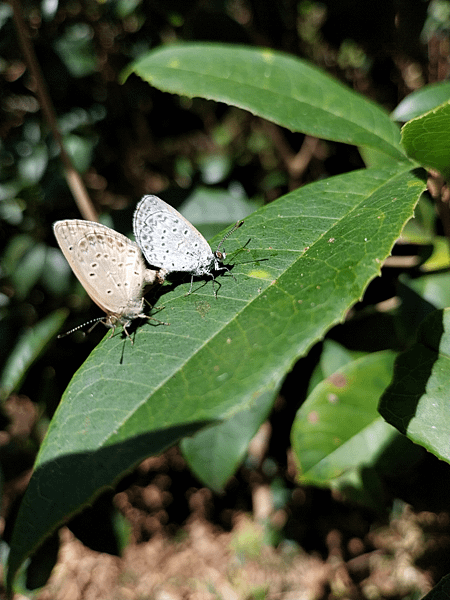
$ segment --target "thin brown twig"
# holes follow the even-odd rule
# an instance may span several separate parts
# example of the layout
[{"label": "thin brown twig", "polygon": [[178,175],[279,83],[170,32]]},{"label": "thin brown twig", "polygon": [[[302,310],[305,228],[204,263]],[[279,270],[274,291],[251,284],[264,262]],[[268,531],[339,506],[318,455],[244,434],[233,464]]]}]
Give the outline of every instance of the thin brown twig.
[{"label": "thin brown twig", "polygon": [[38,62],[29,36],[27,27],[22,15],[22,8],[19,0],[9,0],[13,10],[13,17],[18,37],[27,66],[31,74],[35,81],[36,89],[36,94],[39,100],[41,108],[51,130],[55,140],[59,147],[61,159],[64,168],[65,176],[68,185],[71,190],[81,214],[86,219],[97,222],[99,218],[97,214],[80,175],[73,166],[72,162],[65,148],[62,136],[58,126],[56,114],[52,103]]}]

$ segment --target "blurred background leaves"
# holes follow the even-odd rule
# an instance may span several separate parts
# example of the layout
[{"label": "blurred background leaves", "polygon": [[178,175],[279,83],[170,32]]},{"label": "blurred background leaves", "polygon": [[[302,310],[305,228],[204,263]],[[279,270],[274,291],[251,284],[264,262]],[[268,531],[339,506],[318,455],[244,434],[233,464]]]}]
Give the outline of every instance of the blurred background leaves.
[{"label": "blurred background leaves", "polygon": [[[270,47],[304,58],[387,109],[401,122],[443,103],[449,89],[438,82],[448,77],[448,54],[442,41],[449,36],[449,3],[441,1],[401,3],[385,0],[380,3],[287,1],[169,2],[71,0],[56,2],[23,1],[22,10],[54,106],[65,145],[104,223],[130,235],[132,213],[137,200],[146,192],[162,194],[209,237],[255,209],[304,184],[361,168],[370,161],[367,154],[350,145],[310,138],[273,125],[242,110],[199,98],[190,99],[160,92],[132,74],[122,86],[119,79],[124,68],[148,51],[178,40],[217,41]],[[4,438],[0,458],[12,506],[24,491],[21,477],[28,472],[52,415],[72,375],[104,334],[100,327],[86,338],[80,331],[57,342],[54,335],[63,325],[66,330],[99,314],[69,270],[53,238],[51,226],[56,219],[81,218],[65,179],[59,152],[42,114],[14,30],[11,5],[0,2],[0,63],[1,85],[0,126],[0,236],[1,250],[0,325]],[[390,349],[401,350],[409,346],[420,321],[435,307],[445,304],[446,274],[434,274],[425,281],[424,271],[448,269],[449,261],[442,229],[430,200],[421,199],[415,220],[393,252],[399,260],[384,269],[382,276],[371,283],[363,299],[352,308],[345,323],[334,328],[327,336],[349,351],[361,353]],[[271,482],[282,481],[283,498],[290,498],[294,483],[286,459],[290,428],[311,386],[309,376],[319,385],[329,369],[317,375],[323,350],[320,343],[287,376],[270,420],[278,435],[270,441],[262,472]],[[371,480],[379,507],[381,483]],[[8,539],[15,512],[11,510],[4,537]],[[252,478],[244,468],[240,476],[247,482]],[[352,491],[365,488],[357,480]],[[415,93],[427,83],[437,84]],[[408,95],[408,104],[397,102]],[[16,423],[24,425],[17,435]]]}]

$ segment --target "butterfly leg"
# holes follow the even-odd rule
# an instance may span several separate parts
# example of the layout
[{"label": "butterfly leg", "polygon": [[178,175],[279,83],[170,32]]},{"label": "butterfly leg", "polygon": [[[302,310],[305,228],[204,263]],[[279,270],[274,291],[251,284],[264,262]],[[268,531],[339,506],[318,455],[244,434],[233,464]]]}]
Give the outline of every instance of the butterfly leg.
[{"label": "butterfly leg", "polygon": [[229,268],[225,266],[222,266],[217,269],[219,271],[225,271],[229,272],[233,279],[237,282],[237,280],[235,276],[234,276],[232,272]]},{"label": "butterfly leg", "polygon": [[185,294],[186,296],[191,294],[192,293],[193,281],[194,277],[195,276],[191,275],[191,282],[189,291]]},{"label": "butterfly leg", "polygon": [[[215,298],[217,299],[217,291],[221,288],[222,286],[222,285],[211,273],[212,280],[213,290]],[[216,283],[218,287],[218,288],[216,292]]]},{"label": "butterfly leg", "polygon": [[157,322],[158,324],[165,325],[170,325],[170,323],[161,321],[152,316],[146,315],[146,317],[148,320],[152,320]]},{"label": "butterfly leg", "polygon": [[127,325],[131,324],[129,322],[124,325],[123,326],[123,330],[127,338],[130,339],[131,345],[134,345],[134,342],[132,338],[127,329]]}]

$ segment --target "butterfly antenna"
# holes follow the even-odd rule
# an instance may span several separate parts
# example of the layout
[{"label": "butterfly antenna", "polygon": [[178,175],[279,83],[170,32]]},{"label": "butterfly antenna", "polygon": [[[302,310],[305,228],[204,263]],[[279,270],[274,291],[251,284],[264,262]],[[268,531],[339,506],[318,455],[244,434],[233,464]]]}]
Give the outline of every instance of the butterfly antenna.
[{"label": "butterfly antenna", "polygon": [[238,221],[232,228],[229,232],[227,232],[220,242],[217,248],[216,253],[216,254],[219,252],[220,248],[225,241],[233,232],[244,224],[244,223],[243,219],[242,221]]},{"label": "butterfly antenna", "polygon": [[97,317],[99,318],[92,319],[86,322],[85,322],[74,328],[57,336],[58,339],[65,337],[82,328],[93,323],[95,324],[89,329],[88,333],[90,333],[95,326],[96,326],[98,322],[102,321],[104,317]]}]

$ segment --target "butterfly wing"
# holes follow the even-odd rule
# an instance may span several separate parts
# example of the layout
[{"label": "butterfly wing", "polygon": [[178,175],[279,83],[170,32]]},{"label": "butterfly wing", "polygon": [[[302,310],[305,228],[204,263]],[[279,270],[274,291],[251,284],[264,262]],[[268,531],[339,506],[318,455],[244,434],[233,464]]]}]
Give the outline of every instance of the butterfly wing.
[{"label": "butterfly wing", "polygon": [[174,272],[186,272],[196,275],[203,275],[210,271],[215,262],[215,258],[208,243],[198,230],[175,209],[159,198],[152,195],[147,195],[142,198],[138,204],[134,214],[133,227],[136,240],[149,264],[164,269],[169,273]]},{"label": "butterfly wing", "polygon": [[150,270],[146,269],[142,255],[137,245],[121,234],[99,223],[74,219],[55,222],[54,233],[60,247],[70,266],[90,297],[101,309],[121,322],[135,318],[142,312],[144,283],[150,280]]}]

